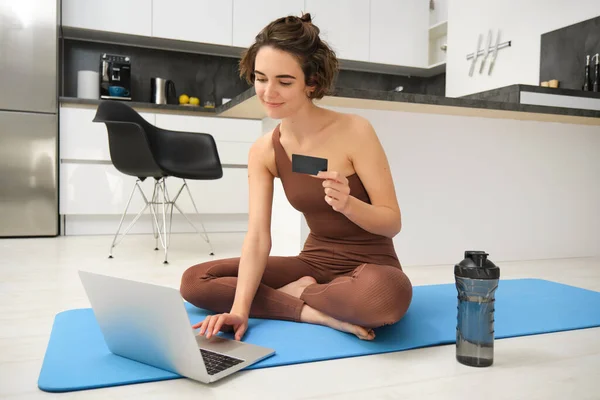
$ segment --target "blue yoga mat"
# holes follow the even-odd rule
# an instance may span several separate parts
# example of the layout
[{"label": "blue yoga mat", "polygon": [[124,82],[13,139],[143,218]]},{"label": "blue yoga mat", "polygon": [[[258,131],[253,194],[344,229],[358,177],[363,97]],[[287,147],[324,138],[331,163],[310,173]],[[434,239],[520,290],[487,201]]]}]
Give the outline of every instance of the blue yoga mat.
[{"label": "blue yoga mat", "polygon": [[[369,342],[360,340],[354,336],[317,325],[271,320],[251,319],[244,341],[274,348],[277,354],[247,368],[254,369],[405,350],[430,346],[455,343],[457,293],[454,284],[415,286],[412,305],[406,315],[399,323],[376,330],[376,340]],[[44,391],[61,392],[181,378],[181,376],[115,355],[108,350],[91,309],[74,309],[56,315],[37,386]],[[496,294],[495,335],[496,339],[594,327],[600,326],[600,293],[549,281],[534,279],[501,280]],[[186,303],[191,324],[202,320],[208,313]]]}]

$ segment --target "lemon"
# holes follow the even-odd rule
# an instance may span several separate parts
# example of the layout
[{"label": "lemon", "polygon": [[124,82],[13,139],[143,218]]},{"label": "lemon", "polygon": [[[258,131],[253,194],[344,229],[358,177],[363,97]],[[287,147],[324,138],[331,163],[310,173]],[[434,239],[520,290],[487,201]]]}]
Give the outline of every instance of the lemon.
[{"label": "lemon", "polygon": [[190,98],[185,94],[183,94],[179,96],[179,103],[182,104],[188,104],[190,102]]},{"label": "lemon", "polygon": [[190,99],[189,97],[189,103],[193,105],[199,105],[200,103],[200,102],[199,98],[195,97],[191,97]]}]

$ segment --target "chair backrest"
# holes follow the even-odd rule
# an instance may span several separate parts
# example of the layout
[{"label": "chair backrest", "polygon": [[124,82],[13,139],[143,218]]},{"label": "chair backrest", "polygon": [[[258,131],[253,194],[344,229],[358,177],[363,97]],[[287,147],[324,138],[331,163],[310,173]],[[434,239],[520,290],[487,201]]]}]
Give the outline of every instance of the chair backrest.
[{"label": "chair backrest", "polygon": [[112,162],[116,169],[125,174],[135,176],[143,180],[148,177],[158,178],[166,175],[156,161],[148,138],[147,131],[157,129],[129,106],[119,101],[102,101],[98,108],[93,122],[105,123],[108,133],[110,154]]},{"label": "chair backrest", "polygon": [[213,136],[207,133],[184,132],[161,129],[149,123],[128,105],[118,101],[105,101],[100,104],[93,122],[105,122],[109,136],[109,144],[112,161],[116,168],[123,173],[140,177],[155,177],[172,176],[187,179],[193,179],[206,180],[219,179],[223,176],[223,172],[217,147]]}]

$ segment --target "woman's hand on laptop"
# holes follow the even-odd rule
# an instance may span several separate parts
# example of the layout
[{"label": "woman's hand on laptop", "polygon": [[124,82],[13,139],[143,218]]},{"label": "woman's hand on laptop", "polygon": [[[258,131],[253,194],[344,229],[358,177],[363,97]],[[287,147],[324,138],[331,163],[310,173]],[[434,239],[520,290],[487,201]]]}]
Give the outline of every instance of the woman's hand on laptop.
[{"label": "woman's hand on laptop", "polygon": [[207,316],[203,321],[191,326],[195,329],[200,328],[199,335],[205,335],[207,339],[216,334],[220,331],[227,332],[235,331],[235,340],[241,340],[248,326],[248,317],[241,314],[233,313],[222,313],[224,314],[219,314]]}]

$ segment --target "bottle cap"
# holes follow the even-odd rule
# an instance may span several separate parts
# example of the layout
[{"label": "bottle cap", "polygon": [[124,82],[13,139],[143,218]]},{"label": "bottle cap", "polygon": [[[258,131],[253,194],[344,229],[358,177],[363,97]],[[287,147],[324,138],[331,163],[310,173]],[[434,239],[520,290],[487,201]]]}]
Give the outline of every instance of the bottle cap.
[{"label": "bottle cap", "polygon": [[474,279],[500,279],[500,269],[490,260],[486,258],[489,254],[484,251],[468,250],[464,254],[464,259],[459,263],[455,265],[454,272],[456,276]]}]

